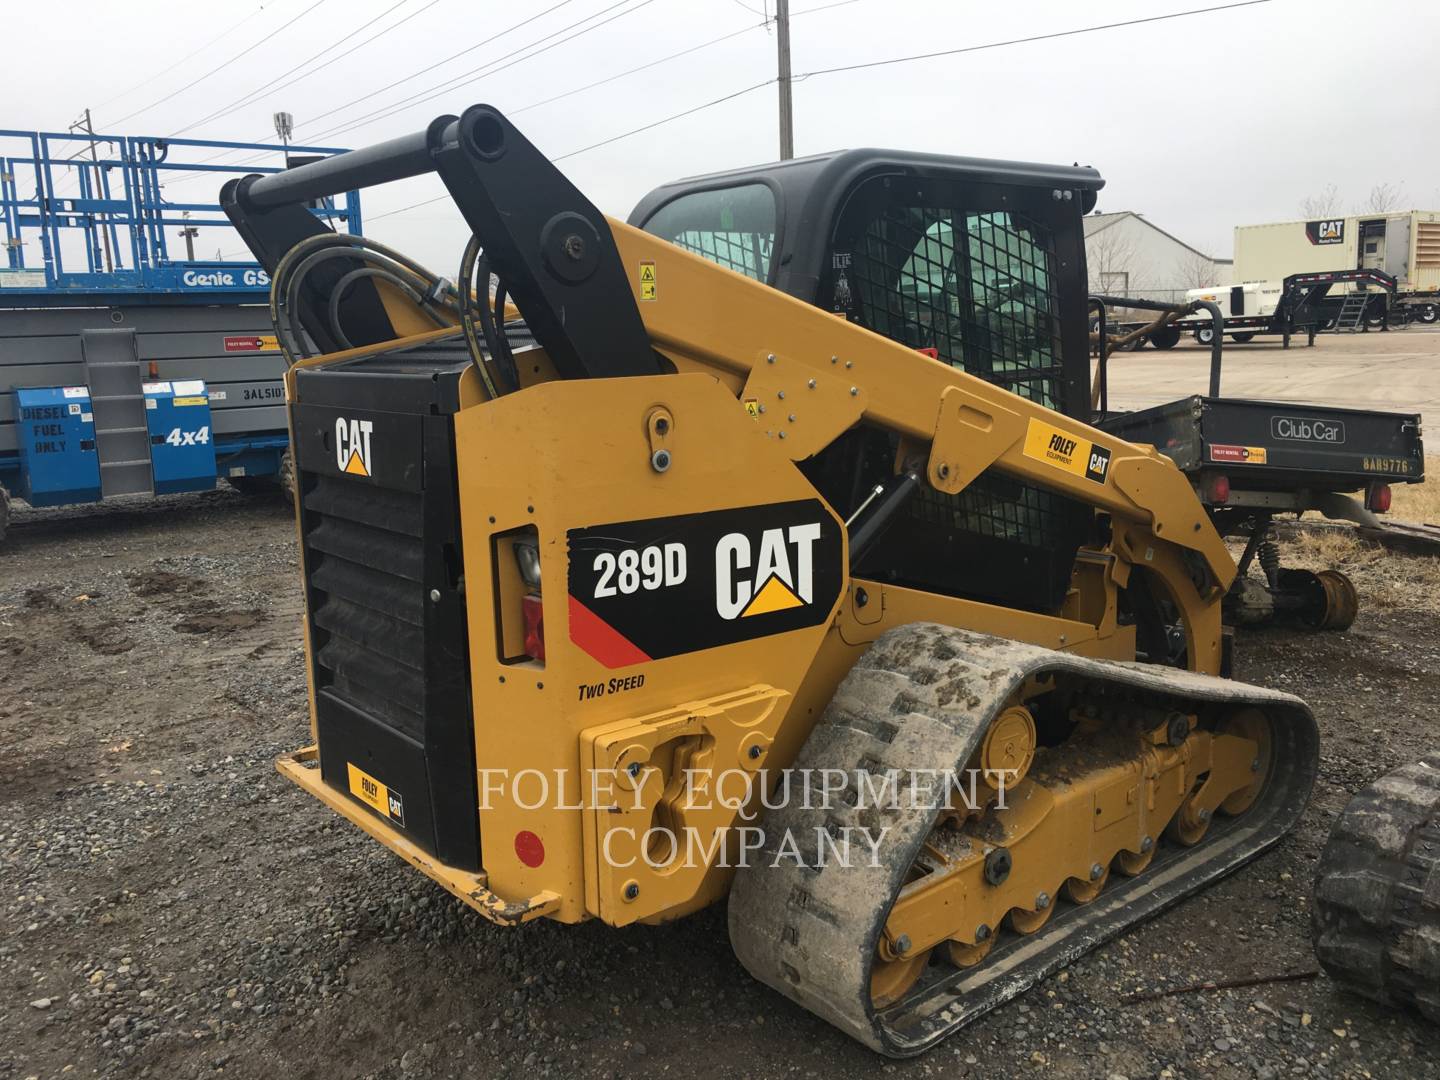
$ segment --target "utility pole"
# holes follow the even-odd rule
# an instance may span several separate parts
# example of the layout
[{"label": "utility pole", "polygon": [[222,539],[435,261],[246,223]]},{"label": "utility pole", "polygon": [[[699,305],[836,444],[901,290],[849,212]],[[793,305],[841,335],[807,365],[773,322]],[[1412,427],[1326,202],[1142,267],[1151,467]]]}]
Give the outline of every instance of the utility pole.
[{"label": "utility pole", "polygon": [[776,13],[778,56],[779,127],[780,137],[780,161],[794,158],[792,85],[791,80],[790,35],[789,0],[776,0]]},{"label": "utility pole", "polygon": [[[198,228],[187,223],[185,227],[180,230],[180,236],[185,240],[187,252],[187,261],[193,262],[195,260],[194,251],[194,240],[198,235]],[[182,211],[182,217],[186,219],[190,219],[190,211]]]},{"label": "utility pole", "polygon": [[293,115],[288,112],[277,112],[273,114],[274,127],[277,135],[281,140],[284,148],[285,166],[289,168],[289,142],[293,132]]},{"label": "utility pole", "polygon": [[[96,166],[96,182],[97,194],[103,192],[103,187],[100,183],[100,178],[98,164],[98,155],[95,141],[90,108],[84,110],[83,130],[93,138],[88,142],[92,161]],[[106,223],[102,218],[99,226],[101,234],[106,269],[107,273],[113,272],[112,255],[108,230]],[[78,119],[75,124],[71,124],[71,130],[82,125]]]}]

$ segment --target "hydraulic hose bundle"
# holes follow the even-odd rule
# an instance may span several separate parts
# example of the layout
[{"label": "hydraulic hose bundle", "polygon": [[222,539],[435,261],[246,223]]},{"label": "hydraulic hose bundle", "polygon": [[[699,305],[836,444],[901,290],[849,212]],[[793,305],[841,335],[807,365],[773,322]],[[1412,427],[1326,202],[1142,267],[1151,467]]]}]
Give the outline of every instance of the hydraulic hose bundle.
[{"label": "hydraulic hose bundle", "polygon": [[398,290],[440,328],[452,326],[457,319],[484,385],[491,398],[518,388],[518,371],[504,326],[505,284],[498,280],[493,302],[473,303],[480,295],[490,301],[491,271],[477,237],[472,235],[461,259],[460,279],[467,286],[461,289],[401,253],[377,241],[361,236],[327,233],[305,239],[291,248],[279,262],[270,286],[270,314],[277,331],[277,342],[288,366],[313,355],[295,315],[305,281],[315,268],[336,258],[362,262],[343,274],[330,290],[324,314],[330,332],[342,349],[354,348],[342,325],[340,306],[350,289],[361,279],[382,280]]}]

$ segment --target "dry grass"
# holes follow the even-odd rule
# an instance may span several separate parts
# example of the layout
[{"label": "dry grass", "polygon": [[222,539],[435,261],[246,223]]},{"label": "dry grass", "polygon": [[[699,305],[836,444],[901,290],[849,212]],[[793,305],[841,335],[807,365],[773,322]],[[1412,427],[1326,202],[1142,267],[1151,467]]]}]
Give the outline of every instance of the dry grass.
[{"label": "dry grass", "polygon": [[1390,517],[1397,521],[1440,524],[1440,456],[1427,456],[1425,469],[1428,480],[1419,484],[1392,484],[1392,503]]},{"label": "dry grass", "polygon": [[1313,570],[1335,568],[1350,577],[1361,597],[1362,605],[1381,610],[1409,610],[1440,614],[1440,559],[1395,552],[1360,539],[1352,528],[1337,527],[1296,534],[1295,538],[1282,541],[1282,560],[1284,565]]}]

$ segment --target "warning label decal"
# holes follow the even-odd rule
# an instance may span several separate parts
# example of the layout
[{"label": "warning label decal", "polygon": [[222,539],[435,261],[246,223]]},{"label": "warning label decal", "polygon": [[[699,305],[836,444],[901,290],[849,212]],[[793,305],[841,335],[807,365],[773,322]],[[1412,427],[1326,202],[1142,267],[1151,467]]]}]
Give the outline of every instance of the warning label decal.
[{"label": "warning label decal", "polygon": [[639,299],[643,301],[654,301],[657,297],[656,271],[654,262],[640,262],[639,271],[639,278],[640,290]]}]

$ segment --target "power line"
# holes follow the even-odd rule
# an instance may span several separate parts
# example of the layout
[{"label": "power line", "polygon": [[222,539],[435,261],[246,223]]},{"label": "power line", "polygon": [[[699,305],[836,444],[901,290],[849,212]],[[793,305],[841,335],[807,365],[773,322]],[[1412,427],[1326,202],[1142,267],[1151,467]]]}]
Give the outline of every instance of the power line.
[{"label": "power line", "polygon": [[233,112],[257,100],[268,93],[275,93],[321,70],[330,64],[393,30],[440,1],[434,0],[369,38],[287,83],[275,85],[279,80],[284,79],[305,67],[406,4],[410,0],[397,0],[391,6],[339,39],[282,73],[268,80],[260,86],[201,118],[170,133],[165,137],[172,138],[186,131]]},{"label": "power line", "polygon": [[[559,162],[677,120],[743,96],[775,83],[777,79],[771,78],[630,130],[552,158],[551,162]],[[371,216],[367,220],[373,222],[450,198],[447,193],[394,210]]]},{"label": "power line", "polygon": [[[352,130],[376,120],[385,118],[414,104],[438,95],[463,84],[455,82],[478,72],[492,74],[519,61],[511,58],[552,38],[575,28],[632,0],[618,0],[608,7],[604,8],[476,68],[447,80],[446,84],[420,92],[402,100],[399,104],[386,105],[352,121],[346,121],[309,138],[312,144],[340,132]],[[346,109],[419,77],[459,57],[497,40],[575,1],[561,0],[551,6],[453,54],[435,64],[406,76],[308,120],[300,126],[310,126],[320,119]],[[603,22],[582,30],[543,49],[537,49],[518,59],[528,59],[605,24]],[[237,168],[262,161],[263,155],[241,159],[232,164]],[[237,151],[229,150],[201,160],[198,164],[205,164],[228,156]],[[189,182],[203,177],[204,172],[169,181],[173,184]],[[642,0],[641,7],[654,0]],[[619,15],[627,14],[640,8],[636,7]]]},{"label": "power line", "polygon": [[[797,80],[833,73],[948,56],[1076,35],[1257,5],[1271,0],[1241,0],[1233,3],[1076,29],[910,56],[817,70],[793,77]],[[731,93],[551,159],[558,162],[616,142],[746,95],[775,83],[777,79],[771,78]],[[373,216],[368,219],[373,222],[441,201],[449,197],[448,193]],[[844,6],[840,3],[825,6]],[[815,7],[809,11],[823,10]]]},{"label": "power line", "polygon": [[[633,14],[656,0],[640,0],[636,6],[618,12],[592,25],[579,29],[574,33],[554,41],[550,40],[600,16],[607,14],[633,0],[616,0],[616,2],[586,17],[523,46],[513,52],[456,76],[451,77],[443,83],[412,95],[390,106],[385,106],[363,116],[328,129],[313,136],[317,139],[328,139],[374,122],[385,119],[466,85],[473,83],[576,39],[622,17]],[[527,49],[534,49],[524,55],[516,55]],[[534,47],[548,41],[541,49]]]},{"label": "power line", "polygon": [[315,0],[315,2],[271,33],[266,35],[248,47],[189,83],[142,108],[134,111],[112,123],[119,124],[172,99],[246,56],[328,1],[326,0]]},{"label": "power line", "polygon": [[[148,85],[186,63],[226,37],[264,11],[265,5],[261,4],[254,11],[193,50],[174,63],[123,91],[100,103],[96,108],[103,108]],[[274,0],[274,2],[284,2],[284,0]]]},{"label": "power line", "polygon": [[[559,2],[525,19],[521,19],[520,22],[512,24],[504,29],[487,37],[483,37],[472,45],[465,46],[465,48],[451,54],[444,59],[420,69],[420,71],[412,72],[402,78],[373,90],[366,94],[362,94],[357,98],[352,98],[343,105],[337,105],[337,107],[318,114],[298,126],[299,127],[306,127],[333,115],[337,112],[344,112],[346,109],[355,107],[362,101],[366,101],[389,90],[413,81],[423,75],[427,75],[439,68],[444,68],[445,65],[453,60],[458,59],[480,48],[493,42],[497,42],[503,37],[510,35],[523,27],[540,19],[575,2],[575,0],[560,0]],[[336,127],[330,128],[311,138],[310,143],[320,140],[333,132],[344,130],[351,130],[351,128],[347,128],[345,124],[350,124],[350,121],[344,121],[343,124],[337,124]],[[208,164],[212,161],[216,161],[223,157],[228,157],[234,153],[243,153],[243,151],[227,150],[214,156],[203,158],[196,164]],[[385,109],[390,108],[388,104],[376,109],[360,118],[360,124],[369,121],[369,118],[376,117]],[[244,160],[236,161],[235,166],[246,166],[246,164],[255,164],[265,159],[261,157],[249,157]],[[557,31],[556,33],[562,33],[566,30],[572,29],[572,27],[586,22],[596,16],[590,15]],[[186,183],[191,180],[199,179],[199,176],[189,176],[179,180],[170,181],[172,183]],[[492,60],[488,65],[481,65],[481,67],[473,70],[479,72],[481,68],[494,65],[499,60]],[[521,46],[521,49],[527,49],[531,46]],[[619,3],[626,3],[626,0],[619,0]],[[618,7],[620,4],[613,4],[613,7]],[[350,126],[357,127],[358,123]],[[410,101],[410,98],[406,98],[405,101]],[[541,38],[541,42],[547,39]],[[506,59],[502,55],[501,60]],[[513,56],[514,52],[509,54]],[[530,45],[534,45],[533,41]],[[265,138],[263,134],[261,138]]]},{"label": "power line", "polygon": [[613,143],[671,122],[740,97],[775,83],[777,79],[771,78],[742,89],[652,122],[556,157],[552,161],[558,162]]},{"label": "power line", "polygon": [[764,27],[768,23],[760,23],[747,26],[740,29],[646,63],[536,102],[514,109],[505,110],[508,116],[513,116],[587,91],[721,43]]},{"label": "power line", "polygon": [[820,69],[793,76],[793,82],[817,76],[930,59],[1086,34],[1107,30],[1176,19],[1196,15],[1247,7],[1270,2],[1272,0],[1241,0],[1237,2],[1178,12],[1031,36],[984,44]]},{"label": "power line", "polygon": [[[742,35],[756,29],[762,29],[769,25],[770,19],[767,18],[765,21],[747,26],[735,31],[710,39],[706,41],[648,62],[607,77],[586,84],[564,92],[529,104],[515,109],[510,109],[506,110],[507,114],[512,116],[555,102],[618,80],[640,72],[660,65],[669,61],[683,57]],[[792,14],[792,19],[799,17],[853,4],[861,1],[859,0],[833,0],[833,2],[819,5]],[[379,93],[416,77],[416,75],[412,75],[389,85],[355,100],[358,101],[365,100],[366,97],[372,97]],[[202,159],[199,163],[203,164],[208,163],[241,151],[231,150],[227,150],[207,158]],[[326,137],[333,132],[337,132],[341,130],[353,130],[353,127],[347,127],[341,125],[315,136],[312,140]],[[192,180],[201,178],[204,174],[193,174],[189,177],[170,181],[170,183],[184,183]],[[504,31],[492,38],[486,40],[494,40],[525,24],[522,22]],[[256,162],[261,158],[252,158],[245,161],[240,161],[235,163],[237,167]],[[476,45],[454,55],[446,60],[441,62],[442,64],[465,52],[471,51],[479,45]],[[541,16],[559,7],[564,6],[563,2],[540,13]],[[370,122],[368,117],[376,115],[372,113],[355,125],[359,127],[361,123],[366,123]],[[347,106],[342,106],[330,111],[330,113],[320,114],[322,118],[326,115],[339,111]],[[536,18],[541,17],[538,15],[529,19],[524,22],[529,22]],[[490,65],[482,65],[482,67],[491,66],[499,61],[492,61]],[[249,141],[257,141],[265,136],[261,136]],[[383,110],[376,110],[376,113],[385,111]],[[565,0],[566,4],[572,0]],[[581,23],[587,20],[580,20]],[[539,41],[547,40],[543,38]],[[376,119],[383,118],[377,116]],[[478,44],[483,44],[486,42],[482,42]],[[348,104],[353,104],[356,102],[352,102]],[[578,23],[572,25],[580,25]],[[521,48],[528,48],[528,46]]]},{"label": "power line", "polygon": [[311,118],[308,122],[313,123],[430,73],[458,58],[502,38],[547,15],[574,2],[574,0],[562,0],[535,14],[438,61],[395,81]]}]

